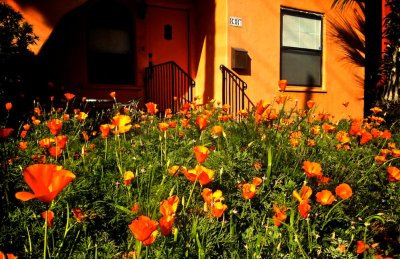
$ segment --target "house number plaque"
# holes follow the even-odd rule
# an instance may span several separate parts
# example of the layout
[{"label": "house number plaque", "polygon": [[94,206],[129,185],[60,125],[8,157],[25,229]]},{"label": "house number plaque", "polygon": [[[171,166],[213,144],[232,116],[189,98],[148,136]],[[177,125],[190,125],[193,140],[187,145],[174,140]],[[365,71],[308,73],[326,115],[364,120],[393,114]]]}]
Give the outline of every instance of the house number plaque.
[{"label": "house number plaque", "polygon": [[238,27],[242,27],[242,18],[236,17],[231,16],[230,18],[229,16],[229,25],[231,26]]}]

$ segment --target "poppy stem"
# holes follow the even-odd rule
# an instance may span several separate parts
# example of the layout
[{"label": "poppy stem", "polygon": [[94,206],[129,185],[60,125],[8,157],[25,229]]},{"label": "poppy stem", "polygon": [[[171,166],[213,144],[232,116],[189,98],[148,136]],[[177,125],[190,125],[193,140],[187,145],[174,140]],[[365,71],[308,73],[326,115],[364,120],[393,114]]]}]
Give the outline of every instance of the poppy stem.
[{"label": "poppy stem", "polygon": [[46,251],[47,247],[47,231],[48,223],[47,225],[48,217],[48,210],[46,210],[45,217],[45,222],[44,229],[45,227],[44,238],[44,242],[43,255],[43,259],[46,259],[46,255],[47,255]]}]

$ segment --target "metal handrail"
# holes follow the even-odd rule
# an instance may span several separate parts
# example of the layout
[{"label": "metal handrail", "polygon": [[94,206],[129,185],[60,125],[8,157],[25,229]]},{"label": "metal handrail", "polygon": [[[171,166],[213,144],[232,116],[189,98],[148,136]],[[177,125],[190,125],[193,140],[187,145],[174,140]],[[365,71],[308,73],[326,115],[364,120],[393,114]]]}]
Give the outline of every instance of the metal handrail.
[{"label": "metal handrail", "polygon": [[235,115],[238,111],[242,110],[246,110],[248,111],[252,110],[255,106],[254,104],[246,94],[245,91],[247,88],[247,83],[244,81],[237,75],[232,71],[223,65],[220,65],[220,69],[222,73],[222,100],[223,104],[229,104],[230,108],[229,112]]},{"label": "metal handrail", "polygon": [[175,113],[179,110],[182,104],[186,102],[191,102],[193,99],[193,87],[195,87],[195,81],[191,78],[189,74],[173,61],[167,62],[155,65],[151,65],[145,69],[145,87],[146,101],[156,103],[159,110],[164,111],[169,108]]}]

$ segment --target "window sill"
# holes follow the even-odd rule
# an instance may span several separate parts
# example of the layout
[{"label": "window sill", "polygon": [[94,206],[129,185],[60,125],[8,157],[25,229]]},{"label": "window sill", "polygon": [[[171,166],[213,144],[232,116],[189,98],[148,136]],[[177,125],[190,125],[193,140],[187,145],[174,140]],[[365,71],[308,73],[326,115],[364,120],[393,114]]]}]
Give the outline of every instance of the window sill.
[{"label": "window sill", "polygon": [[299,86],[287,86],[285,90],[285,92],[305,92],[322,93],[327,93],[326,89],[325,89],[322,87],[317,87]]}]

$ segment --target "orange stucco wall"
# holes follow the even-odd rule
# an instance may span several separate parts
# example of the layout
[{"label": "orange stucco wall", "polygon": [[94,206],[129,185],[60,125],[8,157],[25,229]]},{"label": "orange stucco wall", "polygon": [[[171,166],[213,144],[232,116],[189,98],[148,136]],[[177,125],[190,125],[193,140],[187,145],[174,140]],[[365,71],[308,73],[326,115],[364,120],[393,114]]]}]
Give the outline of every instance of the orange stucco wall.
[{"label": "orange stucco wall", "polygon": [[[331,113],[337,117],[341,117],[349,115],[353,117],[362,117],[363,105],[363,90],[362,85],[363,69],[351,64],[343,58],[344,53],[334,41],[331,35],[328,20],[338,15],[347,15],[354,10],[345,10],[340,13],[331,9],[331,1],[308,0],[304,1],[289,0],[273,1],[254,1],[250,2],[243,0],[229,0],[228,15],[242,18],[243,27],[228,27],[228,48],[242,48],[247,50],[251,60],[251,74],[241,76],[248,84],[247,94],[254,102],[260,99],[271,100],[278,94],[278,86],[280,62],[280,10],[281,6],[324,14],[323,23],[323,64],[322,71],[323,77],[322,88],[314,88],[308,89],[304,87],[288,87],[287,91],[290,96],[299,101],[300,108],[305,107],[305,101],[312,99],[316,102],[320,111]],[[341,104],[346,101],[350,102],[347,109]],[[230,56],[227,64],[230,66]]]},{"label": "orange stucco wall", "polygon": [[[214,97],[217,101],[222,99],[220,63],[231,68],[231,48],[242,48],[248,51],[248,55],[251,59],[251,72],[240,76],[248,85],[247,94],[255,103],[261,99],[272,101],[278,93],[278,87],[280,60],[280,10],[281,6],[315,12],[323,13],[323,65],[322,70],[323,80],[321,88],[288,87],[287,91],[290,96],[297,100],[300,108],[305,107],[305,102],[310,99],[316,101],[319,110],[330,113],[338,117],[343,117],[349,115],[353,117],[362,117],[363,105],[363,68],[357,67],[346,60],[343,52],[331,35],[328,20],[338,16],[346,16],[352,13],[352,9],[347,9],[339,13],[331,8],[331,1],[309,0],[300,1],[294,0],[267,1],[263,0],[206,0],[202,1],[180,0],[147,0],[147,4],[183,9],[190,11],[189,38],[189,64],[188,71],[196,81],[195,95],[201,96],[204,102]],[[40,38],[39,43],[31,48],[37,54],[63,15],[89,1],[87,0],[55,1],[50,4],[44,0],[39,0],[30,4],[25,1],[13,0],[4,0],[15,9],[23,14],[24,18],[33,25],[34,31]],[[144,68],[148,63],[148,57],[146,47],[146,21],[142,19],[136,19],[136,70],[137,79],[135,89],[143,89],[143,76]],[[229,26],[229,16],[241,17],[243,22],[243,27],[235,27]],[[84,64],[75,63],[73,68],[77,71],[84,71]],[[107,89],[103,89],[100,97],[108,97]],[[129,97],[129,91],[121,88],[122,94]],[[347,109],[341,104],[346,101],[350,102]],[[121,0],[129,5],[130,1]],[[65,76],[73,78],[73,74]]]}]

